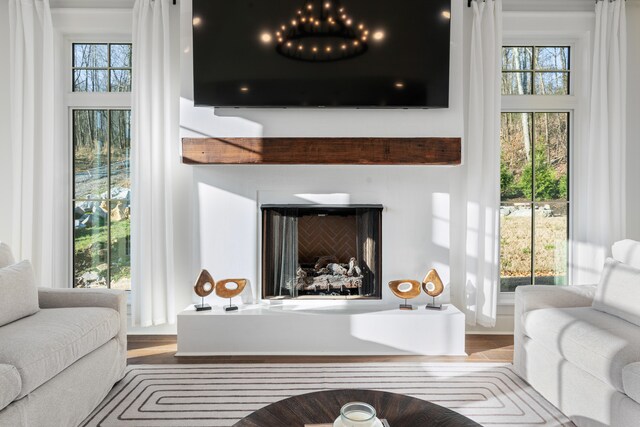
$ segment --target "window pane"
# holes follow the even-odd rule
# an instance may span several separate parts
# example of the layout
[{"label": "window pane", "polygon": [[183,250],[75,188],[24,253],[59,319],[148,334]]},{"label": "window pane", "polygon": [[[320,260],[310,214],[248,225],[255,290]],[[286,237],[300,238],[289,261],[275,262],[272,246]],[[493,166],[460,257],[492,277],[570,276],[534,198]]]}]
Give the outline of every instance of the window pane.
[{"label": "window pane", "polygon": [[108,142],[107,138],[108,132],[108,115],[106,110],[75,110],[73,114],[74,180],[75,185],[74,198],[78,199],[85,198],[106,198],[108,194]]},{"label": "window pane", "polygon": [[108,212],[106,202],[76,202],[74,206],[74,286],[84,288],[107,287],[106,279],[108,266],[107,243]]},{"label": "window pane", "polygon": [[568,201],[568,135],[569,113],[535,113],[534,119],[535,125],[535,179],[536,201]]},{"label": "window pane", "polygon": [[535,52],[535,70],[570,70],[569,55],[569,47],[536,47]]},{"label": "window pane", "polygon": [[502,72],[502,95],[528,95],[532,94],[532,72]]},{"label": "window pane", "polygon": [[110,218],[111,220],[111,248],[110,259],[111,263],[110,280],[110,287],[115,289],[130,290],[131,286],[130,259],[130,208],[128,200],[123,200],[111,202]]},{"label": "window pane", "polygon": [[567,203],[548,203],[546,204],[536,204],[535,227],[535,284],[550,285],[567,285],[567,250],[568,226]]},{"label": "window pane", "polygon": [[131,70],[110,70],[110,92],[131,92]]},{"label": "window pane", "polygon": [[130,123],[131,113],[127,110],[111,110],[110,142],[111,150],[111,199],[123,199],[130,200],[130,150],[131,146],[130,131]]},{"label": "window pane", "polygon": [[527,203],[503,204],[500,210],[500,258],[501,292],[513,292],[517,286],[531,284],[531,277],[532,267],[531,263],[532,239],[531,231],[532,227],[531,204]]},{"label": "window pane", "polygon": [[569,94],[569,74],[565,72],[536,72],[535,77],[535,95],[565,95]]},{"label": "window pane", "polygon": [[501,187],[501,201],[518,201],[531,200],[532,192],[532,162],[531,158],[532,148],[532,113],[501,113],[501,167],[500,171]]},{"label": "window pane", "polygon": [[110,62],[111,60],[110,67],[115,68],[131,68],[131,50],[132,46],[129,44],[111,44],[110,47],[111,51]]},{"label": "window pane", "polygon": [[503,47],[502,52],[502,70],[533,70],[533,47]]},{"label": "window pane", "polygon": [[90,68],[104,68],[108,67],[108,59],[107,44],[73,44],[73,67]]},{"label": "window pane", "polygon": [[80,69],[73,71],[73,92],[106,92],[108,84],[108,70],[95,70],[91,69],[87,70]]}]

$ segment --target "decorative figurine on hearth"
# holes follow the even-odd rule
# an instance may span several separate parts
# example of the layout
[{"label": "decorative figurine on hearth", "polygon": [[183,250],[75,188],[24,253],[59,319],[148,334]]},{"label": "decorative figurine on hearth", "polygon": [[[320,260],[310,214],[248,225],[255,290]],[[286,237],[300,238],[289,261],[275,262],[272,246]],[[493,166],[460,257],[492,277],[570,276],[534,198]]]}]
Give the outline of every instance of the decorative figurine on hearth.
[{"label": "decorative figurine on hearth", "polygon": [[232,304],[231,299],[236,296],[240,295],[246,286],[248,279],[226,279],[218,282],[215,289],[216,291],[216,295],[222,298],[229,298],[229,306],[225,306],[224,309],[226,312],[231,311],[237,311],[238,307]]},{"label": "decorative figurine on hearth", "polygon": [[204,298],[209,295],[213,292],[216,284],[214,280],[210,274],[206,269],[203,269],[200,274],[194,286],[194,290],[197,295],[201,298],[201,304],[196,304],[195,307],[196,311],[204,311],[211,310],[211,305],[204,303]]},{"label": "decorative figurine on hearth", "polygon": [[420,282],[413,280],[408,280],[395,280],[388,283],[389,287],[396,296],[405,300],[404,304],[400,304],[400,310],[413,310],[413,306],[411,304],[407,304],[407,299],[412,299],[418,297],[421,293]]},{"label": "decorative figurine on hearth", "polygon": [[424,278],[422,282],[422,287],[425,292],[428,295],[432,297],[432,302],[427,304],[426,309],[435,309],[439,310],[442,309],[442,304],[436,304],[435,297],[441,295],[444,290],[444,286],[440,277],[435,269],[431,269]]}]

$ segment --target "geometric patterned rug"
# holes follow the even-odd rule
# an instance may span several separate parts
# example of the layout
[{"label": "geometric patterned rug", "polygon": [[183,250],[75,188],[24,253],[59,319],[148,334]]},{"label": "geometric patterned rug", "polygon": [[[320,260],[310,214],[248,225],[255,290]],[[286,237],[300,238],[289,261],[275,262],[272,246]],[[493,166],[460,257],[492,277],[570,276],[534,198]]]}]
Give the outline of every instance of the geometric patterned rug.
[{"label": "geometric patterned rug", "polygon": [[163,427],[172,426],[231,426],[240,419],[269,404],[294,395],[323,390],[352,388],[380,390],[403,394],[426,400],[458,412],[485,426],[574,426],[569,420],[515,374],[510,364],[478,363],[333,363],[329,364],[237,364],[177,365],[134,365],[129,367],[124,379],[117,384],[97,409],[84,421],[83,426]]}]

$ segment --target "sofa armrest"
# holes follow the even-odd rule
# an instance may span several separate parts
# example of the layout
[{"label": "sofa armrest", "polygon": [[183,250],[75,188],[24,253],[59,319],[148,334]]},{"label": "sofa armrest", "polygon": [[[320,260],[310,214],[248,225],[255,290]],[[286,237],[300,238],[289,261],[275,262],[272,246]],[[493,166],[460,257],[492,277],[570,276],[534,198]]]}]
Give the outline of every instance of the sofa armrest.
[{"label": "sofa armrest", "polygon": [[54,308],[87,307],[100,307],[111,308],[126,316],[126,293],[123,291],[107,289],[61,289],[45,288],[39,287],[38,291],[39,305],[41,309]]},{"label": "sofa armrest", "polygon": [[118,312],[120,317],[120,329],[118,335],[118,339],[126,356],[127,305],[127,297],[125,291],[106,289],[61,289],[45,288],[39,287],[38,291],[39,305],[41,309],[84,307],[99,307],[110,308]]},{"label": "sofa armrest", "polygon": [[596,285],[568,286],[531,285],[527,286],[520,286],[516,288],[514,314],[514,365],[517,373],[526,380],[528,380],[528,376],[526,367],[525,332],[523,325],[523,318],[524,314],[530,311],[546,308],[558,308],[587,307],[591,306],[597,287]]},{"label": "sofa armrest", "polygon": [[597,286],[595,285],[569,286],[536,285],[534,286],[520,286],[516,288],[515,307],[515,312],[516,316],[521,316],[525,313],[536,309],[556,307],[554,308],[587,307],[592,305]]}]

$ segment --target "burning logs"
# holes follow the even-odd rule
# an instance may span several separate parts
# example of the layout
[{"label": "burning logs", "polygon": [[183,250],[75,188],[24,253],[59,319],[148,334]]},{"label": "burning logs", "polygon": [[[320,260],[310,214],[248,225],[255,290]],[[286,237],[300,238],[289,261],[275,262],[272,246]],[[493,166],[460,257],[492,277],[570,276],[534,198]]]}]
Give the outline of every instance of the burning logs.
[{"label": "burning logs", "polygon": [[349,263],[345,264],[339,263],[337,259],[333,256],[324,256],[319,258],[318,262],[312,267],[307,267],[299,266],[296,273],[296,289],[309,292],[330,292],[361,288],[363,284],[363,279],[362,272],[356,259],[352,257]]}]

